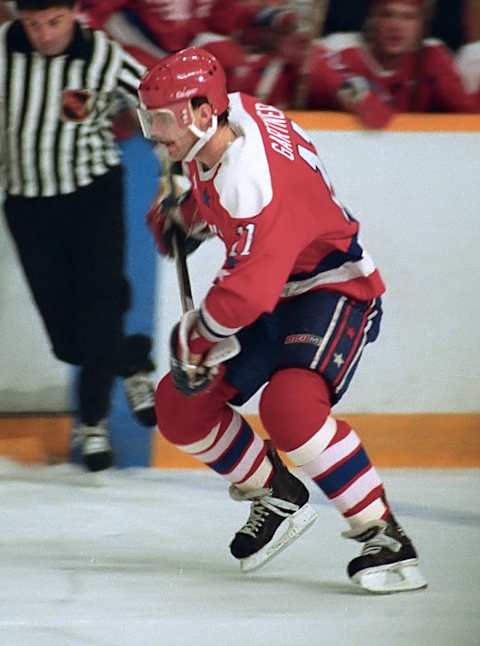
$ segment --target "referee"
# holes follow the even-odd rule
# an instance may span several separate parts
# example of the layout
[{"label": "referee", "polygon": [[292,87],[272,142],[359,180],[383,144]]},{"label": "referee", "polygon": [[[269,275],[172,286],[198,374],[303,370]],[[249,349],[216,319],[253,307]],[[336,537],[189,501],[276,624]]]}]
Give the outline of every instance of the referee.
[{"label": "referee", "polygon": [[80,367],[78,383],[79,426],[77,430],[86,467],[94,472],[112,466],[113,457],[105,420],[109,411],[112,385],[116,375],[123,377],[128,399],[135,414],[144,425],[154,425],[151,342],[145,335],[124,336],[123,317],[130,304],[129,286],[124,274],[123,184],[119,153],[112,133],[110,116],[120,94],[136,101],[136,89],[144,68],[103,33],[82,28],[76,18],[76,2],[72,0],[18,0],[15,4],[18,19],[0,25],[0,164],[4,167],[5,215],[26,278],[57,358]]}]

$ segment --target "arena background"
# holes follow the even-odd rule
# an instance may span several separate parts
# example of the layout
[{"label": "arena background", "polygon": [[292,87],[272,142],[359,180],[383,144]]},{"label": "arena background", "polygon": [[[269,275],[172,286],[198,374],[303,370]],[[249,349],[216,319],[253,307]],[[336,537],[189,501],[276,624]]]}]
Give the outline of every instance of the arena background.
[{"label": "arena background", "polygon": [[[335,412],[353,422],[378,466],[480,466],[480,362],[478,285],[480,276],[480,242],[478,178],[480,174],[480,116],[398,116],[386,132],[365,132],[348,115],[299,113],[295,119],[311,133],[339,197],[361,221],[364,244],[382,271],[387,287],[382,335],[376,344],[368,347],[351,388]],[[28,463],[70,460],[69,440],[74,406],[70,398],[71,371],[51,356],[46,338],[18,267],[11,243],[1,220],[0,241],[0,454]],[[154,246],[144,224],[144,215],[155,190],[158,165],[146,142],[137,137],[122,144],[127,172],[128,270],[134,289],[134,306],[128,318],[128,329],[153,333],[159,378],[168,368],[168,334],[180,311],[174,266],[156,256]],[[122,389],[118,383],[109,422],[118,466],[190,467],[196,464],[165,443],[156,431],[139,428],[128,412]],[[215,240],[204,244],[189,262],[197,304],[221,264],[224,250]],[[254,398],[243,409],[256,423],[258,398]]]}]

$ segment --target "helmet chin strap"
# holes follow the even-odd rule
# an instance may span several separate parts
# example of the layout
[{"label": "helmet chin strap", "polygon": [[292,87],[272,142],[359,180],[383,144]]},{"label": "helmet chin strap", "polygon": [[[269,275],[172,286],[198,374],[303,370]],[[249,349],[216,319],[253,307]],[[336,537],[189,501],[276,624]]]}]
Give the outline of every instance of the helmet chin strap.
[{"label": "helmet chin strap", "polygon": [[203,131],[197,127],[194,123],[188,126],[190,130],[198,139],[182,160],[186,162],[191,162],[208,141],[211,139],[217,130],[218,122],[217,115],[212,115],[211,124],[207,130]]}]

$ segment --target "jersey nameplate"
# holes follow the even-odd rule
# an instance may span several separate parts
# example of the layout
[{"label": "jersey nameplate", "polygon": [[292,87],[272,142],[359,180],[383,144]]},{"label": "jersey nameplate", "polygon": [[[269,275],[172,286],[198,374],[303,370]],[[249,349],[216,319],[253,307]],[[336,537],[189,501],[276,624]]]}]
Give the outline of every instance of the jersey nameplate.
[{"label": "jersey nameplate", "polygon": [[287,119],[284,113],[280,110],[268,105],[260,103],[255,103],[255,109],[257,114],[264,124],[270,141],[271,147],[276,153],[278,153],[292,161],[295,159],[293,147],[288,130]]}]

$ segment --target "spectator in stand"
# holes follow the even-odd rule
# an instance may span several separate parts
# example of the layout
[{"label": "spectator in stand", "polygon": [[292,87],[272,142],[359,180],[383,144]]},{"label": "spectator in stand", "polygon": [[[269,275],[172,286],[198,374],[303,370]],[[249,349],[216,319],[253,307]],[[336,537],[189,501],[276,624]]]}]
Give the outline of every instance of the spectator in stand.
[{"label": "spectator in stand", "polygon": [[[353,78],[346,67],[338,68],[328,64],[329,51],[313,39],[312,29],[308,30],[291,23],[290,28],[276,33],[263,34],[250,24],[239,33],[242,44],[252,47],[255,42],[256,51],[246,56],[245,65],[236,69],[230,83],[231,90],[252,94],[266,102],[280,108],[317,109],[330,107],[331,97],[342,96],[351,83],[359,83],[359,78]],[[365,126],[376,128],[385,126],[392,114],[391,110],[373,91],[366,91],[348,106],[343,106],[358,116]]]},{"label": "spectator in stand", "polygon": [[[151,67],[166,55],[191,45],[200,46],[214,55],[221,63],[227,74],[227,80],[230,91],[237,91],[252,86],[252,77],[260,73],[261,66],[269,64],[270,56],[248,56],[247,49],[231,38],[230,34],[247,32],[261,42],[278,38],[293,31],[296,25],[296,13],[280,5],[271,6],[260,0],[241,2],[234,0],[193,0],[186,9],[173,0],[152,0],[148,3],[143,0],[82,0],[80,7],[84,21],[91,27],[108,31],[109,35],[120,43],[122,47],[146,66]],[[125,111],[115,120],[116,134],[121,133],[123,137],[131,135],[137,127],[136,117]],[[280,98],[289,93],[283,89],[295,83],[290,70],[282,78],[280,91],[276,91],[277,103],[282,103]]]},{"label": "spectator in stand", "polygon": [[9,7],[5,1],[4,0],[0,0],[0,24],[1,24],[12,19],[12,15]]},{"label": "spectator in stand", "polygon": [[81,7],[90,26],[108,31],[110,35],[121,43],[125,49],[149,68],[164,56],[190,46],[201,47],[209,51],[220,61],[227,74],[227,81],[234,74],[234,70],[244,64],[245,50],[230,36],[237,31],[251,25],[257,27],[264,32],[282,33],[295,23],[296,13],[281,6],[270,7],[259,1],[245,3],[234,0],[194,0],[184,7],[175,0],[99,0],[83,0]]},{"label": "spectator in stand", "polygon": [[[480,6],[480,2],[475,0],[427,0],[426,9],[431,16],[427,31],[428,35],[441,40],[454,52],[466,43],[478,40],[478,13]],[[325,36],[333,33],[344,32],[356,32],[362,29],[368,16],[370,0],[329,0],[323,32]]]},{"label": "spectator in stand", "polygon": [[472,0],[473,4],[470,9],[466,23],[468,36],[467,40],[457,52],[456,60],[460,70],[464,84],[468,91],[476,93],[480,96],[480,0]]},{"label": "spectator in stand", "polygon": [[[350,107],[361,99],[365,92],[374,91],[392,112],[479,112],[479,99],[464,89],[460,73],[450,52],[443,44],[423,38],[427,16],[427,2],[423,0],[372,0],[365,32],[356,34],[334,34],[324,39],[323,43],[332,53],[328,63],[340,71],[347,68],[349,74],[358,75],[363,79],[353,81],[344,92],[331,95],[329,104],[325,105],[323,96],[319,98],[324,103],[315,107]],[[315,104],[315,94],[323,79],[314,78],[315,67],[311,84],[311,102]]]}]

